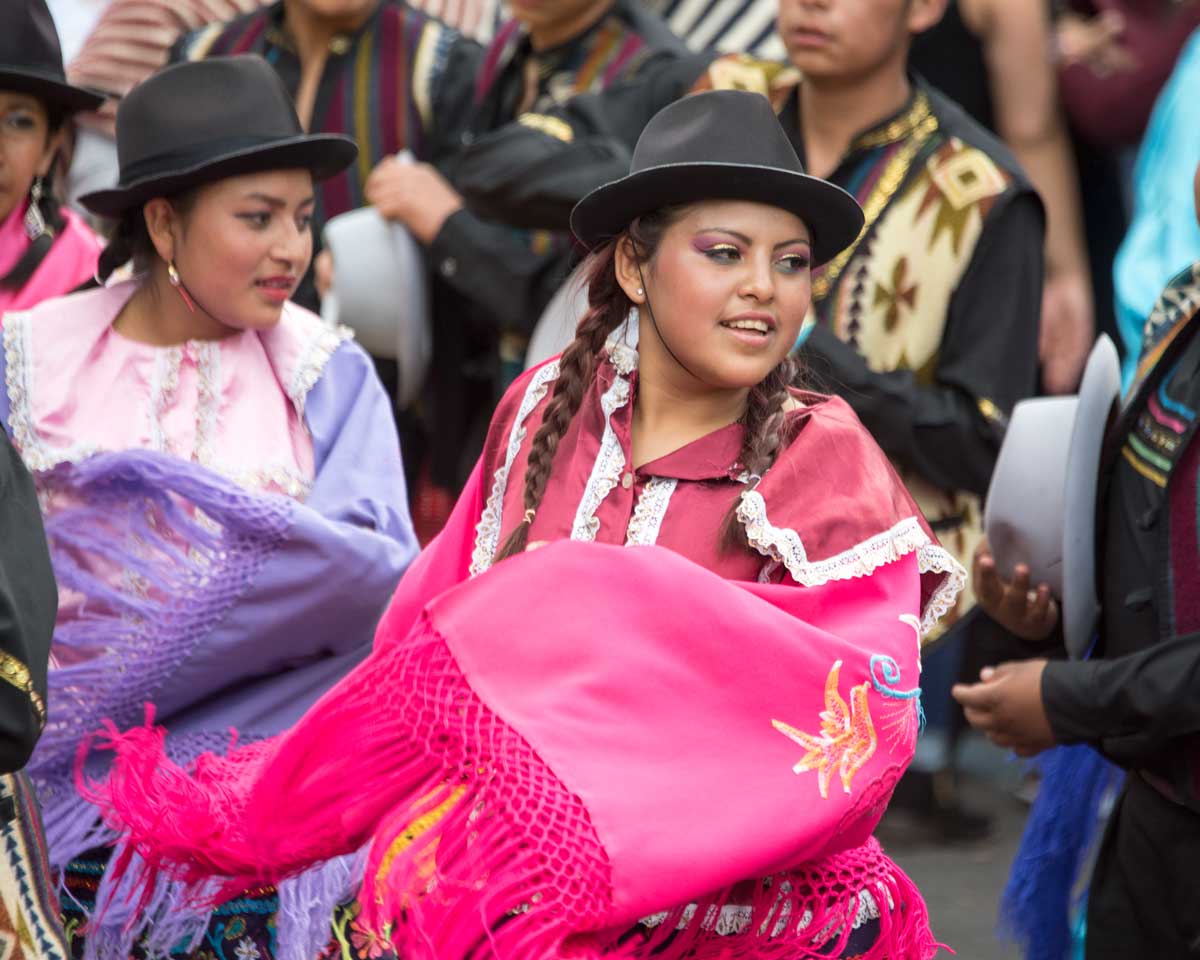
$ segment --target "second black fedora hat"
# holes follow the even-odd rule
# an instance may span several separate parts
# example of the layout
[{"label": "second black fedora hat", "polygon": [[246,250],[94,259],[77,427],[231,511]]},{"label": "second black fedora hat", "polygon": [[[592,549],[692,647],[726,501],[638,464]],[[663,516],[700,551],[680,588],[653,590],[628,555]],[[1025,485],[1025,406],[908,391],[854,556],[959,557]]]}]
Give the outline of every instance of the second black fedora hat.
[{"label": "second black fedora hat", "polygon": [[864,215],[856,200],[845,191],[823,179],[807,175],[767,99],[755,92],[724,90],[690,95],[664,108],[651,119],[637,141],[629,175],[595,189],[577,204],[570,219],[574,234],[590,248],[620,233],[636,218],[667,206],[714,200],[747,200],[781,208],[796,214],[811,231],[814,265],[828,261],[855,240],[864,224]]},{"label": "second black fedora hat", "polygon": [[103,94],[72,85],[66,81],[59,40],[53,20],[44,0],[0,0],[0,88],[33,95],[44,102],[72,112],[96,109],[106,99]]},{"label": "second black fedora hat", "polygon": [[310,169],[317,180],[336,174],[353,162],[358,153],[354,140],[335,134],[305,134],[283,82],[265,60],[253,55],[214,58],[166,67],[133,89],[119,105],[116,121],[119,175],[116,187],[83,195],[79,201],[99,216],[117,217],[156,196],[166,196],[232,176],[275,169],[296,168]]}]

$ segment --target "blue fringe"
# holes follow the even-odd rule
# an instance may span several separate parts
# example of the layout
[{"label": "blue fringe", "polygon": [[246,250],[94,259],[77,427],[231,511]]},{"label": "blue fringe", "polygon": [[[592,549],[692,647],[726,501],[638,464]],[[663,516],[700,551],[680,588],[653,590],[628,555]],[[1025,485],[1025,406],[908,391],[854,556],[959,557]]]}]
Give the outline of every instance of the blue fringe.
[{"label": "blue fringe", "polygon": [[1101,803],[1106,793],[1118,785],[1124,774],[1088,746],[1057,747],[1035,759],[1030,766],[1042,776],[1037,798],[1031,809],[1000,905],[1000,934],[1024,947],[1026,960],[1068,960],[1072,955],[1072,916],[1078,912],[1083,899],[1076,886],[1101,822]]}]

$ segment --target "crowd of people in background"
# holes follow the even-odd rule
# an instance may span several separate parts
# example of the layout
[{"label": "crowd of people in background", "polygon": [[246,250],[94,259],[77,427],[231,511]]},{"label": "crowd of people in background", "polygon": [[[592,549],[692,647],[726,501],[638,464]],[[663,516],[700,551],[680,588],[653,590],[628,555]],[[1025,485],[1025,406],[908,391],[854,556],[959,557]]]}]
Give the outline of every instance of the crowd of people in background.
[{"label": "crowd of people in background", "polygon": [[[24,0],[0,0],[0,491],[0,696],[7,876],[0,876],[0,929],[40,959],[194,956],[206,960],[506,956],[611,955],[718,956],[732,944],[795,935],[794,956],[926,958],[936,950],[918,895],[868,836],[890,799],[949,843],[987,835],[990,818],[958,797],[958,746],[971,725],[1022,755],[1072,747],[1097,763],[1044,768],[1038,802],[1086,839],[1107,809],[1086,901],[1057,889],[1046,921],[1010,924],[1032,957],[1200,957],[1200,606],[1196,413],[1200,406],[1200,99],[1200,3],[1195,0]],[[822,740],[780,720],[771,735],[804,751],[832,802],[756,859],[753,817],[776,811],[766,779],[736,831],[704,857],[702,888],[667,875],[690,843],[682,828],[627,860],[633,806],[604,793],[606,766],[562,729],[521,713],[522,699],[565,711],[545,690],[579,679],[543,650],[541,686],[523,686],[476,637],[570,608],[644,645],[601,652],[586,624],[549,629],[597,671],[581,699],[670,657],[700,611],[722,630],[721,602],[757,626],[766,664],[790,630],[812,647],[792,664],[822,706]],[[1119,348],[1125,400],[1107,432],[1094,511],[1097,621],[1085,658],[1063,639],[1063,601],[1025,567],[1001,569],[984,530],[989,486],[1016,407],[1026,399],[1075,395],[1104,336]],[[490,812],[504,804],[537,811],[585,884],[613,884],[603,908],[575,890],[543,905]],[[381,308],[394,348],[363,350],[344,286],[359,243],[415,248],[378,284],[423,295]],[[680,318],[719,302],[718,263],[752,311],[726,322],[771,344],[760,363],[727,361]],[[481,700],[540,754],[493,761],[474,736],[413,693],[441,687],[467,713]],[[495,791],[515,768],[576,783],[599,837],[562,847],[572,801]],[[537,549],[562,539],[664,547],[687,560],[614,562],[608,553]],[[888,740],[878,705],[869,750],[826,755],[860,726],[869,694],[906,711]],[[743,685],[700,663],[678,686],[736,726],[736,709],[694,692]],[[868,623],[880,648],[843,700],[838,679]],[[787,897],[833,875],[855,886],[852,903]],[[597,618],[583,581],[609,582],[623,609]],[[424,737],[461,759],[397,755],[394,740]],[[680,778],[670,805],[707,791],[729,800],[712,780]],[[680,595],[662,612],[644,595],[667,571]],[[629,687],[642,719],[670,696]],[[624,889],[621,862],[664,879]],[[627,759],[636,795],[658,781]],[[1088,776],[1096,803],[1063,804]],[[464,675],[435,663],[441,636]],[[828,601],[778,599],[785,583]],[[629,738],[654,737],[650,721],[618,728]],[[785,900],[806,923],[771,919]],[[775,258],[752,276],[762,238]],[[1081,848],[1060,889],[1091,861]],[[856,770],[872,785],[849,800]],[[89,749],[101,729],[113,756]]]}]

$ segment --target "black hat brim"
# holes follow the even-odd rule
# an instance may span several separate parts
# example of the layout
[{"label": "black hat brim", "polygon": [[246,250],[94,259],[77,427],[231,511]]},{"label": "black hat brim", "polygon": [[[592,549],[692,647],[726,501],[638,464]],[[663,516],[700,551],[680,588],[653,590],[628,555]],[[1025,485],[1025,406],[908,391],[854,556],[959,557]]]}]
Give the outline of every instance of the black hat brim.
[{"label": "black hat brim", "polygon": [[355,161],[359,149],[351,138],[333,134],[314,134],[279,140],[268,144],[232,151],[172,170],[154,174],[117,187],[93,192],[80,197],[79,202],[92,212],[103,217],[116,218],[156,197],[174,195],[189,189],[238,175],[281,169],[309,169],[318,182],[339,173]]},{"label": "black hat brim", "polygon": [[774,167],[741,164],[704,162],[659,165],[596,188],[579,202],[571,213],[571,228],[578,239],[590,249],[620,234],[635,218],[669,206],[714,200],[742,200],[760,203],[792,212],[804,222],[812,236],[813,266],[827,262],[855,241],[862,228],[865,214],[851,194],[823,179]]},{"label": "black hat brim", "polygon": [[29,94],[50,105],[63,108],[72,113],[98,109],[109,98],[106,94],[69,84],[53,77],[34,72],[0,66],[0,89]]}]

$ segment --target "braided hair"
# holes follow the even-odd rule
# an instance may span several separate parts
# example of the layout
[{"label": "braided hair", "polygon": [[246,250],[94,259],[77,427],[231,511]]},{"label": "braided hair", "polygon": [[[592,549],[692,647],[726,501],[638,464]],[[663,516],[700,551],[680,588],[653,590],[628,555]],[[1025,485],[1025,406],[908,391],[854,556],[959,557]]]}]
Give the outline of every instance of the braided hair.
[{"label": "braided hair", "polygon": [[[0,278],[0,287],[9,290],[19,290],[25,286],[49,253],[56,238],[66,225],[59,197],[55,189],[56,171],[65,171],[65,159],[60,151],[56,156],[47,175],[43,179],[43,188],[37,204],[48,229],[30,245],[9,271]],[[48,104],[44,104],[47,115],[47,138],[51,138],[68,122],[66,114]]]},{"label": "braided hair", "polygon": [[[588,288],[588,308],[576,327],[576,336],[559,358],[559,372],[541,424],[532,441],[526,469],[523,496],[524,516],[495,555],[496,563],[525,550],[532,521],[544,495],[559,442],[565,434],[595,376],[598,361],[609,335],[619,327],[634,306],[616,279],[616,250],[627,236],[641,262],[652,260],[667,229],[682,216],[683,208],[669,208],[633,220],[624,235],[608,242],[594,252],[583,275]],[[739,462],[751,476],[749,490],[754,488],[784,445],[788,389],[798,375],[797,363],[790,355],[750,392],[742,421],[746,429]],[[720,548],[733,549],[746,545],[744,534],[736,519],[737,499],[722,525]]]}]

